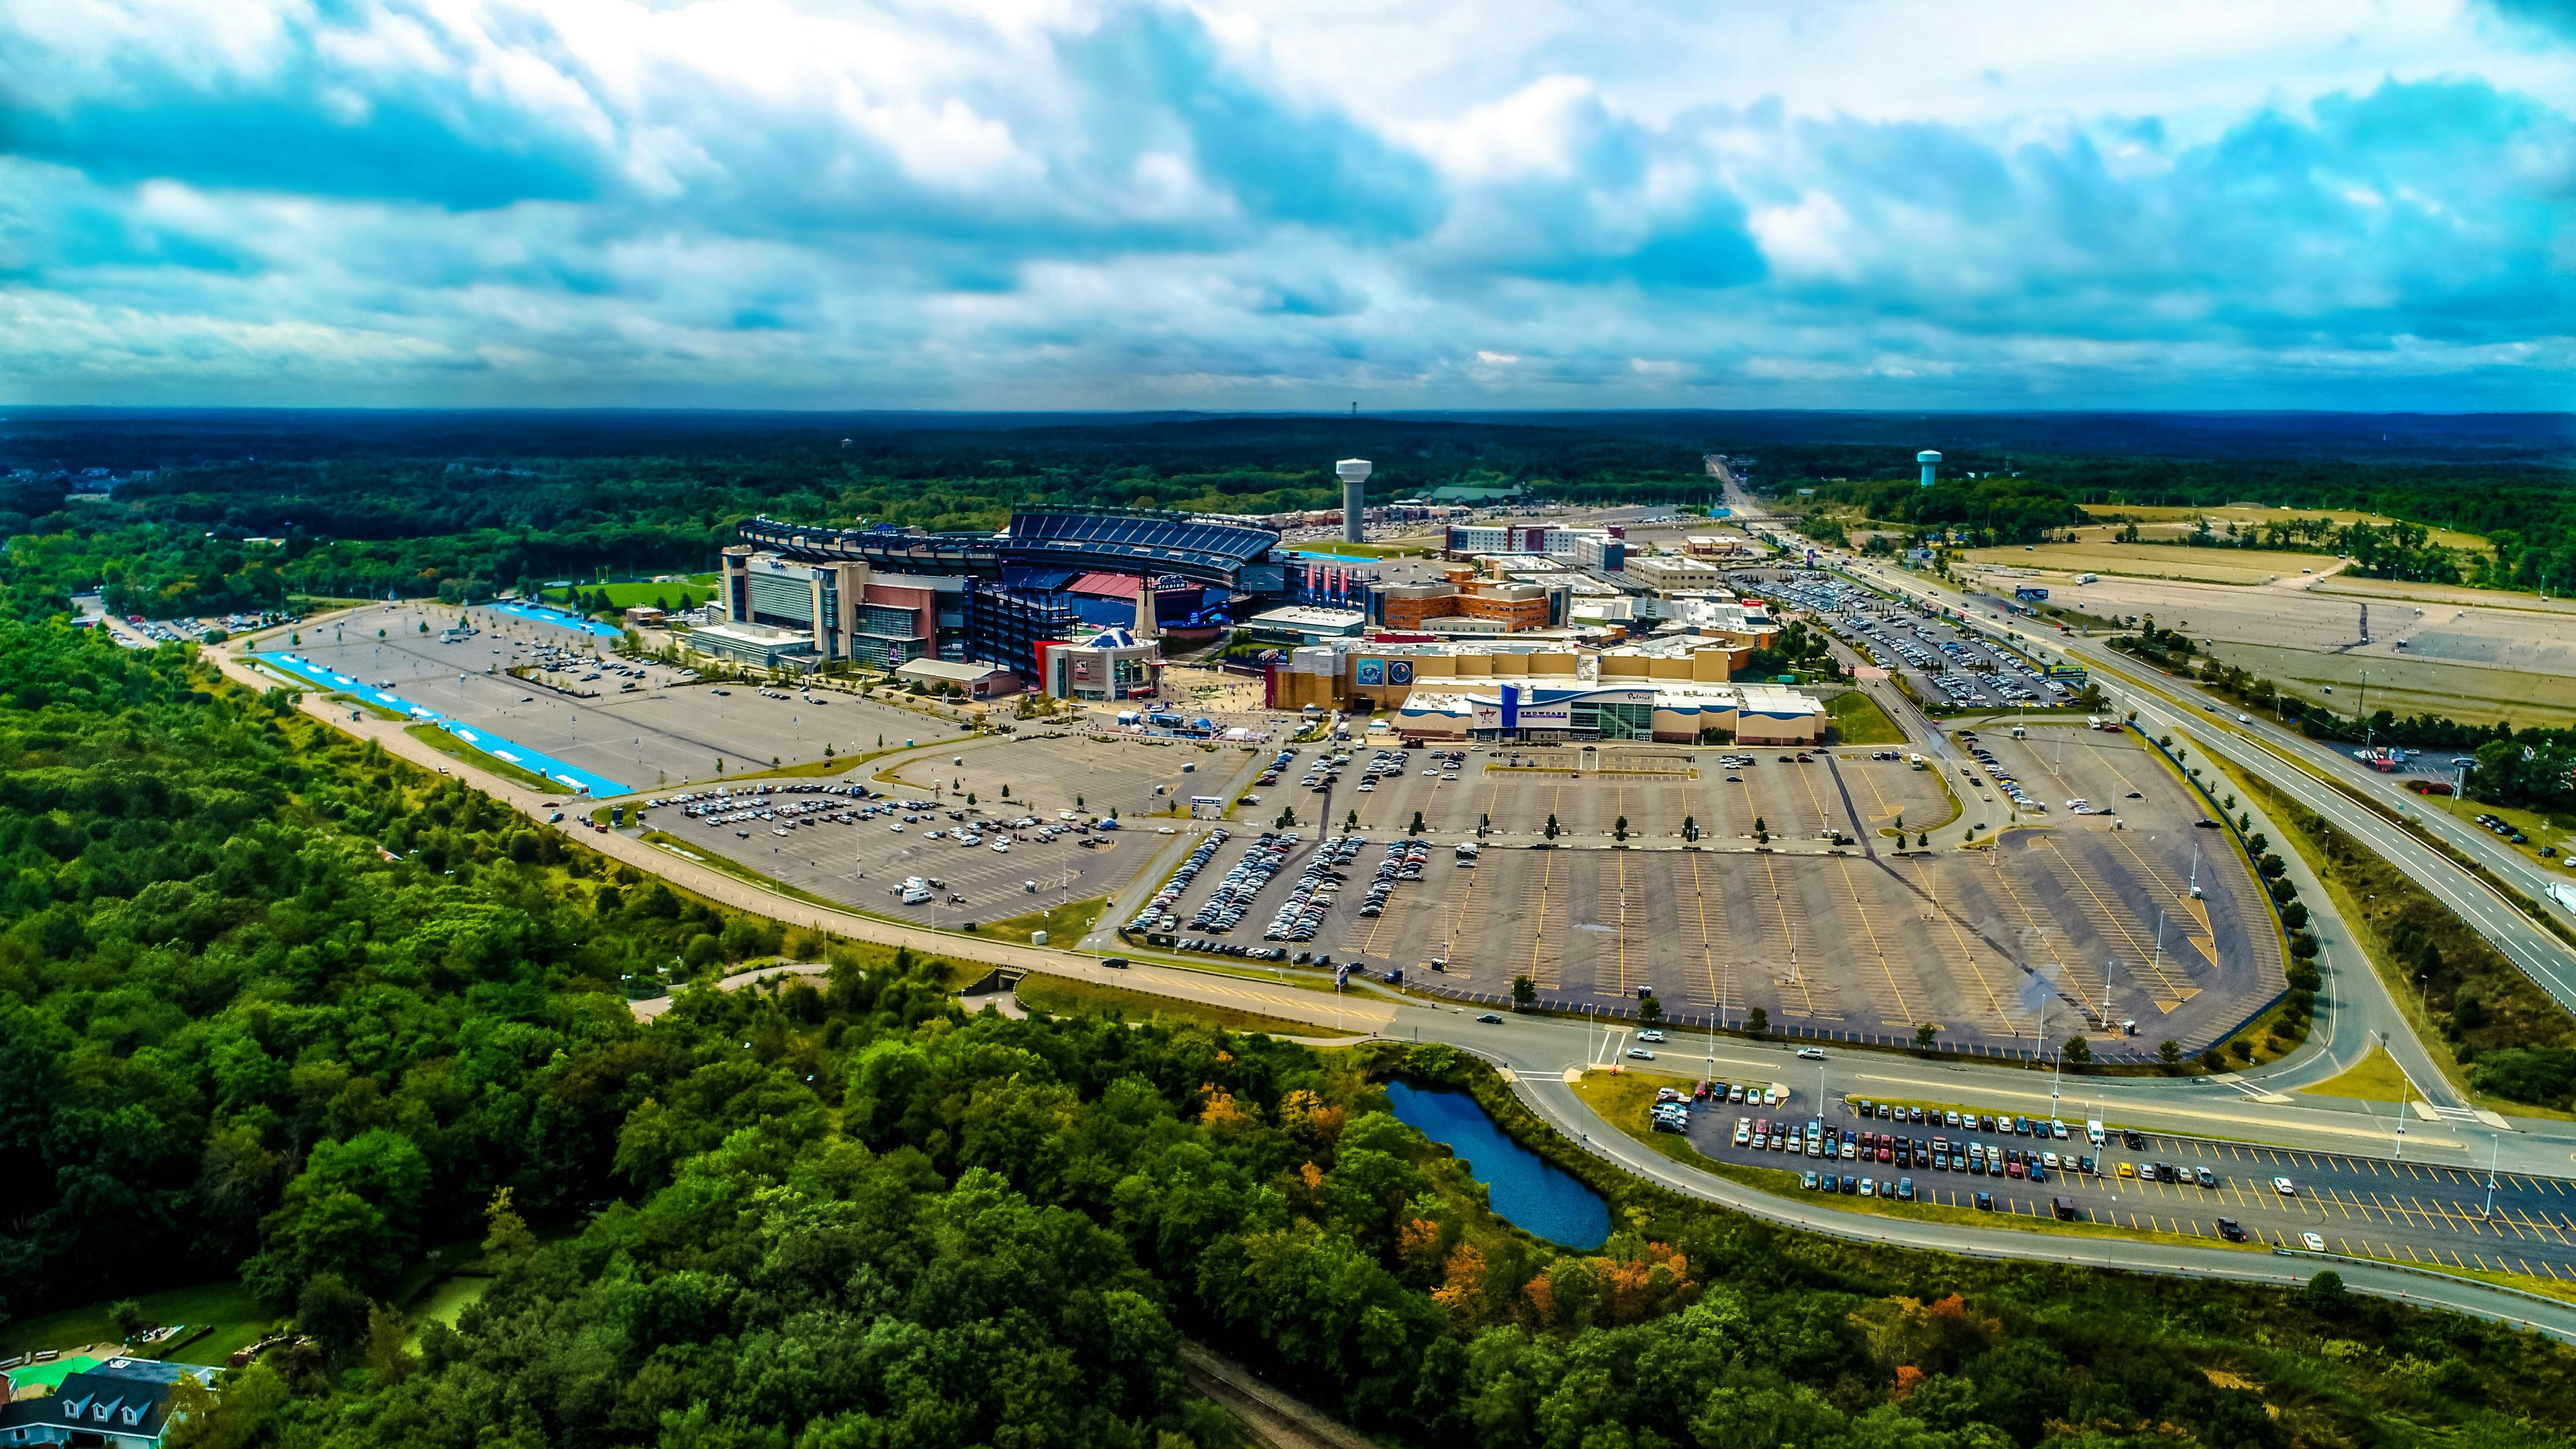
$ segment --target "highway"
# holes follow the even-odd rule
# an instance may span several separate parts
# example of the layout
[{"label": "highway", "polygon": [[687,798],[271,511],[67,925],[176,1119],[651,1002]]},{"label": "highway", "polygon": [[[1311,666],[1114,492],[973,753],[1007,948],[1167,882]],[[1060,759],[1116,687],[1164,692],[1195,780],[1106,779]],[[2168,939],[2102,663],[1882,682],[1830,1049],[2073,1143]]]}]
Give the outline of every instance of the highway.
[{"label": "highway", "polygon": [[[2072,1240],[2015,1231],[1852,1214],[1765,1194],[1672,1163],[1611,1127],[1563,1085],[1567,1072],[1624,1060],[1625,1031],[1561,1017],[1513,1017],[1494,1025],[1455,1005],[1377,991],[1323,992],[1258,973],[1188,968],[1139,960],[1132,969],[1105,969],[1093,955],[946,932],[802,902],[669,854],[619,833],[593,834],[583,842],[603,854],[722,904],[859,939],[1001,966],[1037,971],[1408,1041],[1445,1041],[1476,1052],[1510,1071],[1522,1096],[1561,1130],[1641,1176],[1787,1225],[1931,1250],[2286,1283],[2302,1282],[2321,1262],[2172,1243]],[[2203,1078],[2060,1078],[2025,1068],[1833,1049],[1823,1063],[1797,1059],[1788,1043],[1697,1038],[1662,1049],[1663,1068],[1775,1080],[1790,1086],[1793,1113],[1852,1096],[1980,1103],[1984,1109],[2081,1117],[2083,1111],[2162,1133],[2272,1144],[2301,1151],[2355,1156],[2393,1139],[2393,1122],[2292,1101],[2256,1084]],[[2576,1309],[2463,1280],[2431,1277],[2358,1258],[2331,1262],[2354,1288],[2526,1325],[2576,1340]],[[450,761],[387,720],[349,719],[307,695],[307,714],[428,769],[453,772],[535,821],[544,819],[544,796]],[[2469,1168],[2499,1137],[2476,1123],[2446,1120],[2409,1125],[2406,1152]],[[2504,1134],[2507,1171],[2565,1177],[2568,1140]],[[247,640],[213,652],[228,676],[256,690],[272,685],[234,656]],[[1172,836],[1139,878],[1158,874],[1194,837]]]},{"label": "highway", "polygon": [[[2097,640],[2019,630],[2006,621],[1985,621],[2015,636],[2033,657],[2079,663],[2092,672],[2121,710],[2137,709],[2140,724],[2154,734],[2172,734],[2256,776],[2406,872],[2474,928],[2563,1007],[2576,1011],[2576,952],[2488,885],[2436,850],[2318,776],[2319,771],[2344,786],[2390,793],[2389,809],[2402,809],[2446,839],[2457,833],[2461,850],[2511,880],[2530,880],[2532,873],[2521,859],[2495,860],[2501,846],[2446,815],[2414,809],[2401,792],[2381,782],[2351,780],[2350,761],[2271,723],[2239,724],[2230,705],[2179,681],[2146,678],[2147,671]],[[1864,566],[1846,575],[1867,586],[1947,607],[1977,609],[1972,600],[1891,569]],[[2219,707],[2196,710],[2184,702],[2193,698]],[[2302,891],[2314,912],[2319,898]]]}]

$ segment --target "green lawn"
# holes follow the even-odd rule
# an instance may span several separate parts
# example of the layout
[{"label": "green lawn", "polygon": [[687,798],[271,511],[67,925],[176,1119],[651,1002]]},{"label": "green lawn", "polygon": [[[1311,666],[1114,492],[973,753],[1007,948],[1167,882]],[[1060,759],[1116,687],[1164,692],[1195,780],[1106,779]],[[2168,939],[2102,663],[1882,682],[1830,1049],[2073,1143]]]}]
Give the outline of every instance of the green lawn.
[{"label": "green lawn", "polygon": [[[715,596],[718,577],[713,573],[690,575],[685,584],[659,584],[648,582],[617,582],[601,585],[585,583],[578,585],[586,598],[604,588],[614,606],[621,609],[639,605],[655,605],[657,599],[664,601],[658,606],[675,609],[689,607],[706,602]],[[560,603],[566,599],[563,590],[545,590],[545,598]],[[683,603],[684,592],[688,601]]]},{"label": "green lawn", "polygon": [[528,788],[559,793],[569,788],[561,783],[472,747],[453,735],[430,724],[419,723],[407,726],[405,733],[438,751],[471,766]]},{"label": "green lawn", "polygon": [[1025,941],[1032,932],[1043,930],[1048,933],[1050,945],[1064,947],[1072,945],[1093,928],[1110,903],[1106,897],[1073,900],[1054,907],[977,924],[978,933],[1015,941]]},{"label": "green lawn", "polygon": [[1826,711],[1838,742],[1849,745],[1884,745],[1905,743],[1907,736],[1864,690],[1850,689],[1825,699]]},{"label": "green lawn", "polygon": [[401,712],[345,693],[327,695],[324,702],[369,714],[379,719],[394,722],[407,721],[409,717]]},{"label": "green lawn", "polygon": [[[274,1320],[239,1283],[225,1281],[143,1295],[138,1300],[147,1316],[161,1324],[188,1324],[187,1330],[165,1344],[150,1345],[140,1351],[142,1356],[167,1357],[186,1363],[220,1364],[225,1356],[255,1341]],[[59,1350],[119,1340],[110,1317],[110,1302],[102,1301],[0,1325],[0,1358],[36,1350]],[[194,1336],[201,1325],[214,1330],[205,1337]]]},{"label": "green lawn", "polygon": [[412,1342],[416,1348],[420,1330],[430,1321],[438,1321],[453,1327],[462,1311],[485,1295],[494,1281],[492,1277],[452,1275],[435,1281],[409,1305],[408,1315],[412,1328]]},{"label": "green lawn", "polygon": [[1045,974],[1032,974],[1022,980],[1015,994],[1023,1007],[1071,1016],[1111,1014],[1128,1021],[1190,1022],[1240,1032],[1320,1038],[1357,1035],[1320,1025]]}]

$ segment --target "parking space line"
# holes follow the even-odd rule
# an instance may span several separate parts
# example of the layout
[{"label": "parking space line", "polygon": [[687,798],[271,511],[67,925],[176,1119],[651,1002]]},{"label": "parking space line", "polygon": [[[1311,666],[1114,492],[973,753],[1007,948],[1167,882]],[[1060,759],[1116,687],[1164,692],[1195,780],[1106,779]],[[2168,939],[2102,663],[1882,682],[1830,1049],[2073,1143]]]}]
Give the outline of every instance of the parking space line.
[{"label": "parking space line", "polygon": [[[1758,857],[1763,864],[1778,935],[1787,949],[1794,968],[1782,985],[1784,989],[1794,987],[1798,992],[1801,1004],[1799,1014],[1814,1017],[1817,1011],[1814,995],[1808,986],[1803,969],[1796,967],[1799,941],[1782,888],[1775,856],[1765,854]],[[1803,918],[1804,912],[1802,906],[1798,914]],[[1784,999],[1783,1010],[1788,1010]]]},{"label": "parking space line", "polygon": [[1897,1020],[1911,1024],[1924,1020],[1914,1012],[1897,977],[1895,963],[1889,956],[1870,919],[1870,913],[1851,875],[1851,864],[1848,857],[1837,857],[1836,862],[1854,914],[1859,919],[1897,1006]]},{"label": "parking space line", "polygon": [[[1937,890],[1931,890],[1934,915],[1947,927],[1955,957],[1974,980],[2004,1034],[2018,1035],[1992,981],[1977,963],[1974,949],[1954,914],[1939,907]],[[1932,868],[1927,861],[1919,872],[1929,883],[1933,877]]]},{"label": "parking space line", "polygon": [[[2082,967],[2064,962],[2052,943],[2067,936],[2064,928],[2043,920],[2012,882],[2013,869],[2021,862],[1997,855],[1997,868],[1982,877],[1999,887],[2020,913],[2034,945],[2049,947],[2048,966],[2076,986],[2083,1000],[2100,1000],[2108,988],[2097,968],[2089,982]],[[2036,968],[2040,963],[2034,959],[2030,964]]]},{"label": "parking space line", "polygon": [[1541,956],[1546,940],[1546,921],[1553,862],[1559,852],[1551,851],[1543,852],[1542,877],[1537,894],[1537,918],[1533,928],[1529,974],[1535,984],[1544,989],[1555,989],[1562,972],[1562,952],[1560,947],[1557,972],[1544,972],[1541,967]]},{"label": "parking space line", "polygon": [[[1731,992],[1733,957],[1730,953],[1725,982],[1718,979],[1708,918],[1708,893],[1703,882],[1699,852],[1688,854],[1692,877],[1694,906],[1703,971],[1710,997],[1707,1004],[1717,1007],[1722,1019]],[[1718,898],[1719,927],[1721,934],[1727,930],[1724,898],[1721,893]]]},{"label": "parking space line", "polygon": [[[2090,873],[2063,852],[2053,837],[2043,836],[2033,843],[2033,855],[2043,850],[2062,881],[2082,891],[2077,908],[2100,932],[2105,925],[2126,943],[2131,953],[2133,979],[2142,979],[2142,974],[2152,974],[2161,993],[2156,1004],[2168,1012],[2198,990],[2178,983],[2163,970],[2157,959],[2159,953],[2150,950],[2126,916],[2126,903],[2106,897],[2094,884]],[[2110,932],[2103,932],[2106,943]]]}]

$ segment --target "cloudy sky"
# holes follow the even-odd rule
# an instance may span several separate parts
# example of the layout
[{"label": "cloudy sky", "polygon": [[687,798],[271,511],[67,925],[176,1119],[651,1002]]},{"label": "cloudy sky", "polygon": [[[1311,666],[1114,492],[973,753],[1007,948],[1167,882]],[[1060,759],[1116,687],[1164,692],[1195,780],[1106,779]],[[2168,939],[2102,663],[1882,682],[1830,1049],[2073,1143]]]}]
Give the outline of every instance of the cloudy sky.
[{"label": "cloudy sky", "polygon": [[2142,5],[1310,0],[891,0],[0,0],[0,402],[813,407],[2241,407],[2567,409],[2576,375],[2576,2],[2230,1]]}]

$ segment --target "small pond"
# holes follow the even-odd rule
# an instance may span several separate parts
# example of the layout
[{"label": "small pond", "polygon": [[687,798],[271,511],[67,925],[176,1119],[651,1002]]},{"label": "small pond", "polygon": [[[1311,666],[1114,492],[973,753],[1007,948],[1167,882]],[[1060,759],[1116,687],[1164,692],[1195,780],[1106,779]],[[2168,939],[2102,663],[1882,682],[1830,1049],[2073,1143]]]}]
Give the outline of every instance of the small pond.
[{"label": "small pond", "polygon": [[1403,1082],[1390,1082],[1386,1087],[1396,1118],[1452,1149],[1487,1188],[1493,1212],[1519,1228],[1568,1248],[1589,1249],[1603,1245],[1610,1231],[1606,1202],[1575,1178],[1505,1136],[1472,1097],[1455,1091],[1417,1089]]}]

